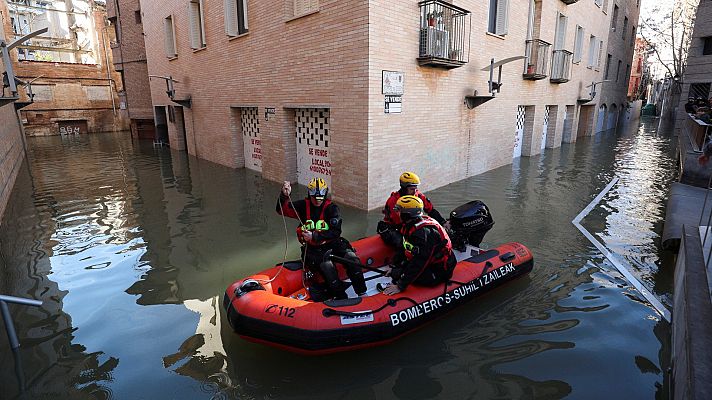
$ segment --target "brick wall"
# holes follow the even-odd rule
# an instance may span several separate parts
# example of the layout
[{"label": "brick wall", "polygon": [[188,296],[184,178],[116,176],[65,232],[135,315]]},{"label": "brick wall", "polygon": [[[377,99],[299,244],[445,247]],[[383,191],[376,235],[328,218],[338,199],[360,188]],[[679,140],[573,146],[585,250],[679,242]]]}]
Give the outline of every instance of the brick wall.
[{"label": "brick wall", "polygon": [[[117,92],[122,90],[120,75],[112,68],[111,50],[106,42],[106,32],[104,24],[106,13],[100,8],[96,8],[93,14],[97,40],[95,48],[99,61],[96,65],[31,61],[18,61],[14,51],[15,73],[19,79],[29,81],[34,80],[33,87],[39,87],[43,96],[36,97],[34,103],[20,111],[26,135],[31,136],[59,134],[59,120],[86,120],[90,131],[97,132],[128,129],[128,121],[125,114],[119,110],[119,98]],[[4,21],[6,32],[10,32],[9,21]],[[21,91],[22,99],[27,100],[24,91]],[[96,95],[105,91],[106,95]]]},{"label": "brick wall", "polygon": [[107,15],[110,19],[115,35],[115,42],[111,45],[113,62],[116,70],[123,75],[123,88],[126,94],[128,117],[133,120],[138,119],[153,119],[153,111],[149,86],[148,68],[146,62],[146,53],[143,32],[143,18],[140,6],[139,0],[108,0],[107,5]]},{"label": "brick wall", "polygon": [[[565,110],[575,111],[566,140],[575,141],[579,109],[578,99],[588,97],[590,82],[601,81],[603,68],[587,68],[589,35],[593,34],[607,42],[611,18],[590,0],[583,0],[568,6],[559,0],[545,0],[538,3],[541,14],[537,37],[553,44],[557,11],[568,17],[565,50],[574,51],[576,24],[585,27],[582,63],[571,65],[571,80],[557,85],[546,79],[535,81],[523,80],[524,60],[505,65],[502,78],[504,85],[496,98],[470,111],[464,106],[465,95],[486,94],[489,73],[483,70],[493,57],[497,60],[524,54],[528,22],[529,0],[510,0],[509,33],[501,38],[487,33],[488,1],[464,0],[456,4],[471,12],[469,63],[451,70],[418,66],[420,13],[417,2],[375,0],[369,2],[322,0],[319,12],[290,21],[280,13],[287,0],[249,1],[249,34],[231,39],[224,33],[223,0],[204,0],[207,48],[195,51],[190,49],[187,1],[147,0],[141,1],[149,74],[174,76],[178,98],[191,96],[193,108],[185,110],[187,152],[231,167],[243,167],[242,145],[231,107],[257,107],[262,117],[266,107],[275,107],[276,114],[260,121],[264,177],[275,181],[296,178],[294,108],[329,108],[334,199],[359,207],[371,209],[382,206],[388,193],[397,187],[397,176],[405,170],[417,172],[423,180],[422,189],[429,190],[512,162],[517,106],[527,106],[526,156],[540,154],[545,106],[551,106],[546,148],[562,145]],[[383,70],[404,72],[405,89],[402,114],[385,114],[381,87]],[[171,14],[175,25],[178,56],[169,60],[164,53],[163,19]],[[591,105],[604,101],[625,101],[626,79],[603,88]],[[151,94],[154,105],[169,105],[164,81],[151,80]],[[181,148],[182,127],[169,125],[172,148]],[[628,13],[629,21],[637,21],[637,11]],[[603,45],[602,65],[608,47]],[[620,39],[619,47],[625,51],[625,43]]]}]

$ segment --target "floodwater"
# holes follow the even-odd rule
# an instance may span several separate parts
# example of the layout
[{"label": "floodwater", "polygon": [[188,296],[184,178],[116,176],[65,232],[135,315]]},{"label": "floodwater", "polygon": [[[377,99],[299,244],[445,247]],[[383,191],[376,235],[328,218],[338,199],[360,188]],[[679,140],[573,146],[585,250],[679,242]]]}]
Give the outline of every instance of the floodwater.
[{"label": "floodwater", "polygon": [[[532,273],[467,304],[442,319],[387,346],[321,357],[304,357],[244,341],[232,333],[222,308],[222,294],[232,281],[286,259],[298,258],[293,221],[285,222],[273,211],[280,184],[266,181],[248,170],[233,170],[114,134],[29,139],[27,162],[23,165],[0,229],[0,293],[43,300],[42,308],[9,305],[22,345],[15,359],[4,332],[0,332],[0,399],[38,399],[317,399],[468,399],[625,399],[666,398],[670,347],[670,326],[570,222],[615,176],[621,179],[582,224],[632,269],[634,274],[669,307],[671,301],[673,257],[659,248],[668,188],[675,176],[674,143],[669,132],[657,131],[657,120],[647,120],[639,127],[600,134],[427,193],[442,214],[474,198],[489,204],[496,223],[484,241],[485,246],[515,240],[529,246],[536,259]],[[345,237],[353,239],[374,233],[380,211],[366,212],[345,208]]]}]

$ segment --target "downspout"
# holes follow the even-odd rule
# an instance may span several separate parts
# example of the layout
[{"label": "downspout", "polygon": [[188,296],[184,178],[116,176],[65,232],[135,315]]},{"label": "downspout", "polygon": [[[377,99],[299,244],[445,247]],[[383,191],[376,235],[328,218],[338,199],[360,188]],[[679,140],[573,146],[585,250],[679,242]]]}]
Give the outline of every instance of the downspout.
[{"label": "downspout", "polygon": [[[107,49],[106,44],[106,37],[107,39],[106,31],[107,27],[102,18],[103,29],[101,29],[101,40],[104,53],[107,76],[107,78],[109,81],[110,95],[112,103],[113,117],[113,121],[114,131],[116,131],[116,106],[114,96],[115,91],[113,87],[114,83],[111,77],[111,72],[109,62],[109,58]],[[96,27],[95,4],[93,0],[91,0],[93,19]]]}]

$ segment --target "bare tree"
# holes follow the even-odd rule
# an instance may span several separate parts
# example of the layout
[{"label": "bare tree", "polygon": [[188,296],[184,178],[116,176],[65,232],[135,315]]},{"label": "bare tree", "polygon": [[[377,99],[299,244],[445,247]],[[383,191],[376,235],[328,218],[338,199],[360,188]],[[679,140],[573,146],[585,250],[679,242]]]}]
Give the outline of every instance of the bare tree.
[{"label": "bare tree", "polygon": [[647,15],[642,16],[640,23],[640,34],[651,45],[652,49],[658,60],[667,71],[670,77],[682,77],[687,63],[687,57],[692,37],[696,10],[700,0],[677,0],[670,4],[658,2]]}]

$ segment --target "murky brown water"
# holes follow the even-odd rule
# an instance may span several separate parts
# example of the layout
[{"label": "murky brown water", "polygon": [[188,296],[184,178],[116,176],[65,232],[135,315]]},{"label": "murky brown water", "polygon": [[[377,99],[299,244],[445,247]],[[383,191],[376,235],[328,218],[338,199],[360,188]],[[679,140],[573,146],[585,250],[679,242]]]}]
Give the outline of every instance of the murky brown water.
[{"label": "murky brown water", "polygon": [[[519,240],[535,253],[535,268],[530,275],[466,305],[445,318],[384,347],[322,357],[304,357],[245,342],[230,332],[221,305],[223,291],[231,282],[282,260],[285,249],[285,228],[273,205],[280,185],[263,180],[247,170],[233,170],[113,134],[29,139],[28,161],[21,171],[0,230],[0,293],[44,300],[42,309],[10,305],[22,345],[17,368],[4,333],[0,332],[0,399],[21,398],[17,370],[22,371],[28,388],[24,398],[207,399],[235,398],[350,399],[383,398],[619,399],[666,397],[662,387],[669,354],[669,327],[570,222],[615,175],[622,179],[582,223],[611,250],[627,260],[647,287],[670,304],[672,257],[658,251],[668,187],[675,174],[672,141],[669,134],[656,132],[657,121],[647,121],[639,130],[599,135],[427,193],[442,213],[477,197],[489,205],[497,222],[484,244]],[[374,232],[381,213],[345,209],[345,236],[354,239]],[[290,220],[288,258],[295,258],[298,252]]]}]

